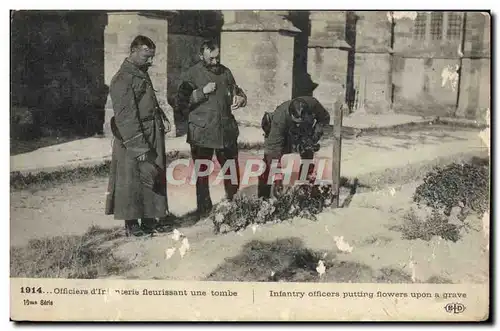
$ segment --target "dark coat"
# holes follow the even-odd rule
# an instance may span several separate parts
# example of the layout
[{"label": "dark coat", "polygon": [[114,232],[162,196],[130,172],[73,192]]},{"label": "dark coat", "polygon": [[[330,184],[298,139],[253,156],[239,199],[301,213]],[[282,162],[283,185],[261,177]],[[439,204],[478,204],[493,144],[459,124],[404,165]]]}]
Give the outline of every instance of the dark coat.
[{"label": "dark coat", "polygon": [[[231,110],[232,99],[235,94],[243,97],[245,101],[242,107],[246,105],[246,96],[242,90],[238,87],[230,70],[222,65],[220,74],[216,74],[206,69],[202,62],[198,62],[181,75],[178,89],[182,83],[191,85],[193,90],[189,100],[188,130],[187,135],[187,143],[201,147],[219,149],[236,146],[239,133],[239,129],[235,118]],[[207,95],[203,94],[203,87],[211,82],[216,82],[216,91]]]},{"label": "dark coat", "polygon": [[[292,148],[291,130],[295,125],[289,113],[289,107],[292,100],[289,100],[279,105],[272,114],[271,130],[265,140],[264,148],[265,150],[265,154],[273,158],[280,158],[282,155],[294,152]],[[318,129],[328,125],[330,121],[330,116],[328,112],[321,104],[318,100],[309,96],[299,97],[306,102],[312,111],[315,119],[319,125]]]},{"label": "dark coat", "polygon": [[161,188],[156,193],[141,182],[137,157],[147,153],[149,160],[157,165],[164,173],[166,169],[165,128],[162,117],[163,113],[159,106],[149,75],[127,60],[125,60],[119,70],[113,78],[110,84],[110,95],[113,107],[116,126],[123,140],[114,139],[105,214],[114,214],[115,219],[129,220],[136,219],[164,217],[168,211],[168,203],[166,193],[166,184],[162,183]]}]

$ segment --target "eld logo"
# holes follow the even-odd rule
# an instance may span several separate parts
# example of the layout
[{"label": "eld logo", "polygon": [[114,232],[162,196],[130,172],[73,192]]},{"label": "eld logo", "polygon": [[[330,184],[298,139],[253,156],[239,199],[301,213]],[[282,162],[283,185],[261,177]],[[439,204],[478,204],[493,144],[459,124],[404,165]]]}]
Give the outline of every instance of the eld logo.
[{"label": "eld logo", "polygon": [[459,303],[448,303],[444,308],[446,312],[451,313],[457,314],[462,313],[465,311],[465,307],[463,304]]}]

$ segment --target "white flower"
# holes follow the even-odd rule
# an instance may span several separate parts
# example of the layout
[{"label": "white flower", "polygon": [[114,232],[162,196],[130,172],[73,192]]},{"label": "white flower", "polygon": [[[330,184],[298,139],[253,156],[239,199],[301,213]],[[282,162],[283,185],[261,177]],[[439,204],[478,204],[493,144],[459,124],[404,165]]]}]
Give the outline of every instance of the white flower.
[{"label": "white flower", "polygon": [[226,233],[230,231],[230,228],[228,224],[222,224],[220,227],[219,231],[222,233]]},{"label": "white flower", "polygon": [[334,236],[334,239],[336,243],[337,248],[341,251],[343,252],[350,253],[353,251],[353,247],[351,246],[345,241],[343,236]]},{"label": "white flower", "polygon": [[166,249],[165,253],[166,257],[167,260],[171,258],[175,252],[177,248],[173,247],[171,248]]},{"label": "white flower", "polygon": [[320,259],[316,268],[316,270],[321,277],[325,272],[326,270],[326,268],[323,261],[321,260]]},{"label": "white flower", "polygon": [[258,226],[257,224],[252,224],[252,226],[251,227],[254,234],[256,233]]},{"label": "white flower", "polygon": [[182,258],[184,256],[189,249],[190,247],[187,237],[182,240],[182,244],[180,248],[179,247],[179,252]]},{"label": "white flower", "polygon": [[416,262],[411,259],[410,258],[409,264],[409,268],[411,271],[411,278],[413,282],[416,282]]},{"label": "white flower", "polygon": [[172,236],[171,236],[173,240],[178,241],[179,241],[182,235],[182,233],[176,229],[173,232]]},{"label": "white flower", "polygon": [[217,215],[216,213],[215,219],[217,223],[222,223],[224,219],[224,218],[223,214],[219,213]]},{"label": "white flower", "polygon": [[220,207],[225,207],[230,205],[232,203],[227,199],[223,199],[219,204]]}]

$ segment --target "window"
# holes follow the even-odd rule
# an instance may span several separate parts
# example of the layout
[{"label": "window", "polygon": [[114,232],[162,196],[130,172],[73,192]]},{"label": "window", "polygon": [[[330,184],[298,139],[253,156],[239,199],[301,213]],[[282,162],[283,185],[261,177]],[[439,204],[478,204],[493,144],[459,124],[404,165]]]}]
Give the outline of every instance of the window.
[{"label": "window", "polygon": [[462,17],[461,13],[456,12],[452,12],[448,14],[448,22],[447,33],[446,38],[449,40],[459,40],[461,35],[462,25]]},{"label": "window", "polygon": [[427,19],[425,13],[418,13],[414,24],[414,38],[419,40],[423,40],[425,39],[426,29],[426,23]]},{"label": "window", "polygon": [[427,13],[419,12],[414,22],[413,38],[416,40],[422,40],[435,41],[446,40],[455,41],[460,40],[462,27],[463,16],[463,12],[437,12],[439,11]]},{"label": "window", "polygon": [[443,12],[432,12],[431,15],[431,39],[434,40],[439,40],[443,39]]}]

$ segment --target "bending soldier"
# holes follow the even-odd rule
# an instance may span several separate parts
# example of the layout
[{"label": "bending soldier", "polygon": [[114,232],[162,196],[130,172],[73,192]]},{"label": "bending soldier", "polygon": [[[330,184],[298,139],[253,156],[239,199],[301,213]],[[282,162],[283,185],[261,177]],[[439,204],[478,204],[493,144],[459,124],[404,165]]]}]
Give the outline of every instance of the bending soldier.
[{"label": "bending soldier", "polygon": [[[265,133],[264,156],[265,170],[259,178],[258,185],[258,197],[270,198],[272,184],[268,182],[270,170],[273,160],[279,165],[281,159],[284,154],[294,153],[298,153],[302,160],[312,160],[315,152],[319,150],[319,141],[323,133],[324,126],[328,125],[330,121],[330,115],[315,97],[305,96],[287,101],[278,106],[273,113],[266,113],[262,120],[261,126]],[[314,164],[309,164],[306,175],[306,179],[310,179],[314,171]],[[281,188],[281,182],[275,182],[278,193]],[[303,168],[302,164],[298,173],[302,178]]]}]

